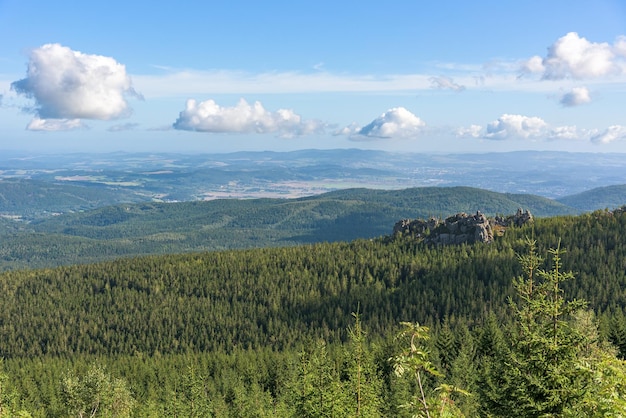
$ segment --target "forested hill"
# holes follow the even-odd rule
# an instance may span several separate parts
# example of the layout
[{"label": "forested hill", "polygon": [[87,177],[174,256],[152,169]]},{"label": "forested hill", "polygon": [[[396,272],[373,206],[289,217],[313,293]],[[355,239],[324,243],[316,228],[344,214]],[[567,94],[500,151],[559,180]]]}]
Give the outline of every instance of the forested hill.
[{"label": "forested hill", "polygon": [[83,212],[64,214],[29,223],[7,221],[0,234],[0,270],[40,267],[92,262],[124,256],[129,256],[211,250],[294,245],[318,242],[350,241],[361,238],[374,238],[389,234],[397,221],[406,218],[444,217],[460,212],[474,213],[478,210],[489,215],[514,213],[518,208],[528,209],[538,217],[577,213],[577,210],[550,199],[531,195],[498,193],[469,187],[429,187],[397,190],[348,189],[299,199],[261,199],[239,200],[233,199],[172,203],[146,203],[111,206]]},{"label": "forested hill", "polygon": [[[0,273],[0,354],[2,358],[0,403],[10,416],[56,417],[79,416],[184,416],[249,417],[388,416],[409,418],[431,404],[457,413],[431,416],[477,417],[489,412],[489,416],[543,416],[549,407],[553,416],[622,416],[626,413],[625,394],[626,364],[617,358],[626,356],[626,235],[626,213],[599,211],[591,214],[535,219],[534,224],[508,229],[491,244],[430,246],[406,236],[283,247],[144,257],[47,269]],[[535,289],[525,303],[527,284],[522,261],[533,261],[558,281],[556,288],[541,273],[530,288]],[[529,258],[528,236],[538,240],[537,255],[543,257],[560,244],[560,264],[556,274],[553,262]],[[585,298],[597,316],[583,309],[572,316],[562,299]],[[574,271],[573,280],[566,280],[568,269]],[[127,412],[106,415],[115,408]],[[397,332],[404,320],[404,337]],[[394,373],[405,366],[404,377]],[[550,382],[538,389],[534,382]]]},{"label": "forested hill", "polygon": [[7,273],[0,277],[0,310],[3,318],[0,322],[1,357],[10,358],[23,356],[126,353],[143,352],[151,354],[267,346],[286,348],[319,335],[331,342],[344,338],[352,313],[359,309],[372,335],[382,335],[401,320],[414,320],[433,325],[445,318],[458,318],[472,325],[490,311],[505,319],[512,278],[520,274],[517,255],[524,251],[524,238],[533,235],[541,244],[540,252],[559,243],[566,251],[562,263],[576,273],[577,280],[565,286],[567,296],[585,298],[598,313],[623,311],[626,306],[626,275],[623,262],[626,258],[626,214],[598,212],[590,215],[536,219],[534,226],[510,229],[493,243],[442,247],[427,246],[408,238],[388,238],[289,247],[146,257],[94,264]]},{"label": "forested hill", "polygon": [[576,208],[582,211],[590,211],[607,208],[611,209],[614,208],[619,207],[625,204],[624,198],[626,195],[626,185],[613,185],[604,187],[596,188],[577,194],[560,198],[556,200],[565,205]]}]

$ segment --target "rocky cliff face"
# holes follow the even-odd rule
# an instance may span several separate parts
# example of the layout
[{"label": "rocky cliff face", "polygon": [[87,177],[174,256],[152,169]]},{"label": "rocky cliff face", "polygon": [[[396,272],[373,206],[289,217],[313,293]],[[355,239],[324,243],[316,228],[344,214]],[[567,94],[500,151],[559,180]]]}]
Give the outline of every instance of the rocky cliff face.
[{"label": "rocky cliff face", "polygon": [[497,217],[490,220],[485,215],[478,211],[473,216],[462,212],[442,220],[431,218],[427,221],[419,219],[412,220],[406,219],[396,223],[393,230],[393,234],[408,235],[422,239],[426,242],[437,245],[450,245],[479,242],[488,243],[492,242],[494,238],[494,229],[501,231],[508,227],[516,226],[518,227],[533,220],[532,214],[519,208],[515,215],[504,217]]}]

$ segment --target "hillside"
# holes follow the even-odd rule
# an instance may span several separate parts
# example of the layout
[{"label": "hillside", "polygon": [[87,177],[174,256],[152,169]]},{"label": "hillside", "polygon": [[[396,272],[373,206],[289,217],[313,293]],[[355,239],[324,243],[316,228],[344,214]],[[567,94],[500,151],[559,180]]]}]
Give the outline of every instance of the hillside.
[{"label": "hillside", "polygon": [[29,224],[16,223],[22,230],[15,233],[15,228],[0,241],[0,269],[9,269],[50,266],[92,262],[124,256],[129,256],[211,250],[293,245],[320,242],[349,241],[361,238],[373,238],[389,234],[398,219],[437,216],[444,217],[459,212],[474,212],[478,210],[488,215],[511,214],[521,207],[540,217],[577,213],[574,209],[549,199],[530,195],[504,194],[467,187],[427,188],[396,190],[347,189],[298,199],[225,199],[206,201],[167,203],[156,202],[110,206],[88,211],[65,214],[34,221]]},{"label": "hillside", "polygon": [[19,179],[11,178],[0,180],[0,213],[28,220],[44,218],[72,211],[89,210],[103,206],[125,202],[139,202],[144,200],[134,193],[124,188],[102,187],[89,187],[73,184],[26,179]]},{"label": "hillside", "polygon": [[624,308],[626,304],[626,276],[619,260],[626,259],[626,237],[621,233],[626,225],[626,213],[538,219],[533,226],[510,229],[492,244],[442,247],[425,245],[411,239],[360,240],[350,243],[328,243],[302,246],[124,259],[111,262],[3,274],[0,280],[0,311],[11,321],[0,321],[1,356],[6,358],[47,354],[94,353],[173,352],[224,349],[234,346],[259,347],[271,343],[278,347],[285,347],[320,334],[331,340],[343,339],[352,313],[360,306],[364,320],[373,334],[380,334],[399,321],[411,318],[432,324],[452,315],[472,321],[479,320],[486,310],[502,313],[511,290],[511,279],[519,274],[516,254],[523,250],[523,237],[532,233],[543,244],[542,251],[562,239],[561,245],[567,250],[562,262],[578,274],[577,281],[566,287],[569,297],[585,297],[598,312]]},{"label": "hillside", "polygon": [[601,209],[614,209],[623,206],[626,201],[626,185],[615,185],[596,188],[573,195],[562,197],[555,200],[567,206],[583,211],[591,211]]},{"label": "hillside", "polygon": [[[506,361],[495,372],[485,364],[498,365],[499,354],[507,355],[514,325],[509,296],[515,297],[512,279],[522,273],[518,256],[526,251],[525,238],[532,234],[539,242],[538,255],[561,242],[563,267],[574,272],[575,279],[561,284],[566,299],[584,298],[599,319],[577,325],[585,332],[599,330],[600,343],[614,342],[621,356],[626,356],[626,278],[622,261],[626,258],[626,213],[597,212],[592,214],[536,219],[534,225],[509,229],[491,244],[430,246],[411,238],[398,236],[344,243],[322,243],[300,246],[143,257],[49,269],[8,272],[0,275],[0,353],[6,373],[0,372],[14,410],[30,410],[33,417],[66,417],[68,408],[84,398],[68,398],[68,389],[90,387],[98,394],[115,382],[114,400],[132,399],[136,416],[205,416],[208,411],[219,417],[276,416],[320,416],[298,412],[321,404],[320,397],[339,396],[337,405],[349,405],[357,392],[376,403],[379,411],[365,416],[411,417],[401,406],[416,390],[413,382],[396,376],[389,359],[402,351],[403,341],[395,337],[401,320],[430,326],[433,331],[424,348],[441,376],[425,379],[425,390],[437,396],[437,385],[448,382],[477,395],[454,400],[467,416],[476,416],[507,387],[519,393],[517,384],[490,386],[482,378],[498,378],[511,367]],[[622,390],[626,366],[611,354],[606,383],[589,392],[592,402],[599,402]],[[581,350],[596,349],[596,334]],[[576,373],[571,357],[565,372]],[[532,372],[541,374],[547,366],[533,367]],[[556,375],[567,386],[562,373]],[[603,386],[611,391],[605,398]]]}]

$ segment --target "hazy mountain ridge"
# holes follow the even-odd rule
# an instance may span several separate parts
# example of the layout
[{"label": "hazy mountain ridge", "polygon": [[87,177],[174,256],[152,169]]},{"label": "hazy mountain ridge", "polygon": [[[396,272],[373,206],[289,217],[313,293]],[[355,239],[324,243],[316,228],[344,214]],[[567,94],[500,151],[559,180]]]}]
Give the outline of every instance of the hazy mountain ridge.
[{"label": "hazy mountain ridge", "polygon": [[434,155],[430,154],[396,153],[350,149],[306,150],[288,152],[241,152],[226,154],[202,154],[196,155],[135,153],[81,154],[22,156],[11,153],[0,155],[0,197],[0,214],[37,219],[59,213],[84,210],[127,202],[212,200],[220,198],[303,197],[352,188],[384,189],[388,190],[435,186],[468,186],[501,193],[528,194],[558,199],[596,188],[626,184],[626,157],[622,154],[603,154],[547,152],[525,152]]}]

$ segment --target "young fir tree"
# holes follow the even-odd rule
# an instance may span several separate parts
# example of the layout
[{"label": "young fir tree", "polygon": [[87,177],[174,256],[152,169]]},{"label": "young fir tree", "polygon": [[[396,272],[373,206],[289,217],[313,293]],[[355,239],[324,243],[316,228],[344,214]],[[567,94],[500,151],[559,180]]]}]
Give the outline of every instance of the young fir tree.
[{"label": "young fir tree", "polygon": [[[606,411],[611,407],[616,415],[596,415],[601,416],[623,416],[619,402],[601,402],[601,398],[624,392],[613,383],[624,370],[615,356],[597,346],[593,333],[588,330],[596,325],[583,325],[575,318],[587,304],[581,300],[566,301],[560,284],[573,278],[572,272],[562,272],[561,257],[564,251],[558,246],[550,251],[553,266],[547,271],[541,268],[542,260],[537,254],[535,241],[528,240],[528,254],[518,257],[525,273],[513,281],[519,301],[509,301],[515,315],[515,321],[507,345],[501,346],[483,363],[482,377],[479,389],[485,416],[541,417],[596,416],[595,411]],[[585,405],[590,415],[582,412]]]},{"label": "young fir tree", "polygon": [[373,357],[368,347],[366,339],[366,334],[362,327],[359,312],[353,314],[355,321],[354,326],[348,329],[350,338],[349,349],[345,355],[347,366],[347,380],[344,384],[344,391],[348,397],[348,409],[352,417],[381,417],[380,407],[382,402],[381,395],[381,381],[375,370]]},{"label": "young fir tree", "polygon": [[306,418],[329,417],[348,417],[350,412],[345,408],[346,404],[345,394],[342,389],[336,365],[329,354],[327,345],[324,340],[319,340],[313,353],[302,352],[300,361],[295,392],[295,416]]}]

